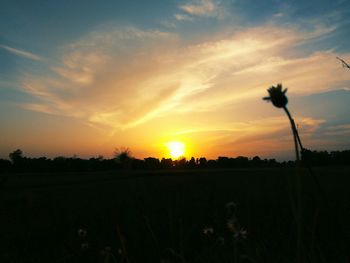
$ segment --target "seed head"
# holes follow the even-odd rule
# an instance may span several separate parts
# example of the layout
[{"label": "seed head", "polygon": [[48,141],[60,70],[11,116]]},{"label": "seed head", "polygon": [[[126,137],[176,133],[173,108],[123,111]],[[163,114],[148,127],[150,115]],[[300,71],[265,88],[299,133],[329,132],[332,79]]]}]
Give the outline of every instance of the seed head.
[{"label": "seed head", "polygon": [[203,229],[203,234],[205,235],[209,235],[214,233],[214,229],[211,227],[207,227]]},{"label": "seed head", "polygon": [[243,229],[244,228],[239,228],[234,235],[235,238],[238,239],[245,239],[247,238],[247,234],[248,234],[247,230]]},{"label": "seed head", "polygon": [[274,106],[278,108],[282,108],[286,106],[288,102],[288,100],[285,94],[287,92],[287,88],[282,91],[282,84],[277,84],[277,86],[275,87],[273,86],[271,87],[267,90],[270,96],[268,97],[264,97],[263,100],[271,101]]},{"label": "seed head", "polygon": [[89,244],[86,242],[85,242],[81,244],[81,249],[83,250],[87,250],[89,248]]},{"label": "seed head", "polygon": [[80,229],[78,229],[78,235],[79,237],[84,238],[87,236],[87,230],[82,228]]}]

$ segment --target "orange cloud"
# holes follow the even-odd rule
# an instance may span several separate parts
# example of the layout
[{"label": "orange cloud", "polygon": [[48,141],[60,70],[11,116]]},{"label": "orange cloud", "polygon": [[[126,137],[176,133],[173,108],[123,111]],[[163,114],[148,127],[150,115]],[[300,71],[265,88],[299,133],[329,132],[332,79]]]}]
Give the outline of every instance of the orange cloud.
[{"label": "orange cloud", "polygon": [[[214,36],[207,40],[196,44],[185,44],[177,34],[158,31],[144,31],[130,27],[113,29],[109,28],[93,32],[63,48],[60,65],[52,66],[52,74],[45,76],[28,76],[23,79],[23,89],[38,99],[37,103],[23,106],[31,110],[74,117],[93,125],[97,125],[113,131],[132,128],[163,116],[180,114],[204,111],[208,112],[221,111],[228,105],[252,99],[259,101],[270,85],[281,82],[290,89],[291,94],[308,94],[333,89],[350,84],[350,75],[339,64],[335,58],[338,54],[329,51],[317,52],[302,56],[298,55],[297,49],[300,45],[332,32],[333,28],[318,28],[311,32],[300,32],[295,29],[272,26],[244,29],[230,34]],[[220,129],[221,123],[214,120],[210,125]],[[193,123],[188,120],[187,129],[193,129]],[[350,59],[350,54],[340,54],[345,59]]]}]

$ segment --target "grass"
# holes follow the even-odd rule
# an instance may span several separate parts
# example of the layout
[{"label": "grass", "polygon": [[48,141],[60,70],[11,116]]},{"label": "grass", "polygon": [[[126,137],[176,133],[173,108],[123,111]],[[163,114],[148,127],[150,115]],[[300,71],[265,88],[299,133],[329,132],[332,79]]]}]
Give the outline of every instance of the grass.
[{"label": "grass", "polygon": [[[108,173],[39,175],[35,174],[21,175],[11,175],[6,187],[1,191],[0,230],[0,262],[104,262],[104,248],[108,246],[116,259],[126,262],[186,262],[295,262],[296,238],[296,226],[291,207],[290,194],[295,200],[295,191],[289,193],[288,179],[295,177],[294,169],[238,169],[236,170],[216,170],[161,172],[139,172],[120,174]],[[302,258],[303,262],[349,262],[350,254],[347,249],[350,239],[350,197],[348,190],[350,185],[349,168],[333,167],[319,169],[315,171],[331,205],[327,207],[320,197],[311,177],[305,175],[307,171],[302,171],[303,197],[303,219]],[[230,216],[225,205],[232,201],[236,203],[234,214],[240,225],[248,231],[247,239],[237,241],[227,228],[227,221]],[[88,232],[87,240],[90,249],[81,250],[82,241],[76,232],[81,228],[86,228]],[[214,234],[204,235],[202,230],[206,227],[214,228]]]}]

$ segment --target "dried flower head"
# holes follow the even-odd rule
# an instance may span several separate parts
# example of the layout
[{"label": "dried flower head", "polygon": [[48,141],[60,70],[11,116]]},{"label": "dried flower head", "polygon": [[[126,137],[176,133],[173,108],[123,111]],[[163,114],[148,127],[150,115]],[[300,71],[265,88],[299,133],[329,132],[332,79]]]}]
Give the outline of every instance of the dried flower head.
[{"label": "dried flower head", "polygon": [[214,229],[210,227],[205,227],[203,230],[203,234],[205,235],[209,235],[214,233]]},{"label": "dried flower head", "polygon": [[263,100],[271,101],[274,106],[278,108],[283,108],[287,105],[288,101],[288,100],[285,94],[287,91],[287,89],[282,90],[282,84],[278,84],[275,88],[274,86],[271,87],[267,90],[270,96],[268,97],[264,97]]},{"label": "dried flower head", "polygon": [[247,237],[247,230],[243,229],[244,228],[239,228],[234,234],[234,238],[237,239],[246,239]]},{"label": "dried flower head", "polygon": [[89,244],[86,242],[85,242],[81,244],[81,249],[83,250],[87,250],[89,248]]},{"label": "dried flower head", "polygon": [[87,230],[85,229],[78,229],[78,236],[82,238],[85,238],[87,235]]}]

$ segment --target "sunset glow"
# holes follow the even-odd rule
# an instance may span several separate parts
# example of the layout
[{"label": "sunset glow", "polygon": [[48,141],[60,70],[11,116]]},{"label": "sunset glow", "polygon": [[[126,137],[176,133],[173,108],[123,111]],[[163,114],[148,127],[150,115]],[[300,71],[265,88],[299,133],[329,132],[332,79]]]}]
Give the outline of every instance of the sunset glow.
[{"label": "sunset glow", "polygon": [[[350,61],[350,49],[349,42],[350,2],[339,0],[320,3],[316,0],[279,2],[273,1],[215,1],[211,0],[147,1],[109,1],[86,5],[84,1],[59,1],[44,5],[35,0],[29,5],[18,6],[10,0],[1,7],[5,15],[0,18],[0,32],[4,32],[0,40],[0,157],[7,158],[9,152],[20,147],[28,156],[74,156],[88,157],[101,155],[111,157],[115,147],[129,147],[136,158],[152,156],[159,158],[167,156],[171,150],[171,156],[208,157],[247,155],[288,159],[294,155],[290,144],[289,127],[283,115],[261,99],[271,85],[281,84],[288,89],[289,107],[293,113],[306,147],[317,149],[339,150],[349,148],[350,120],[347,107],[350,96],[350,73],[336,57]],[[164,142],[175,140],[186,144],[186,152],[179,146],[174,150],[164,149]],[[306,12],[310,6],[314,7],[312,12]],[[66,19],[56,21],[60,16]]]},{"label": "sunset glow", "polygon": [[181,142],[173,141],[175,142],[169,142],[166,144],[169,151],[170,156],[175,159],[179,158],[180,157],[184,156],[185,152],[185,145]]},{"label": "sunset glow", "polygon": [[348,191],[350,178],[350,0],[46,0],[0,0],[0,205],[3,242],[0,249],[0,262],[197,262],[275,262],[279,259],[296,263],[337,262],[350,262],[349,242],[350,198]]}]

